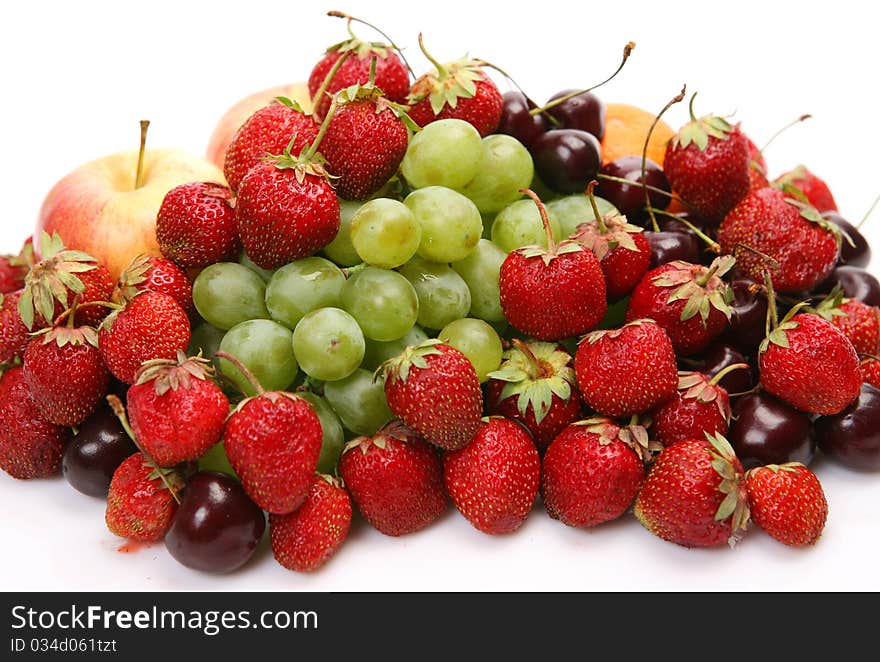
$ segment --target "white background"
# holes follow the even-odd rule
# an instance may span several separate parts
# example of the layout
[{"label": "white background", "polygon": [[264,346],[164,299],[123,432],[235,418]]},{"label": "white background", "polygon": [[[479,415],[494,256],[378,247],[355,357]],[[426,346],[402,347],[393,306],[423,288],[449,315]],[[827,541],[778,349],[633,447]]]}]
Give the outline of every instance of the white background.
[{"label": "white background", "polygon": [[[427,66],[416,50],[419,30],[441,61],[467,52],[503,66],[538,101],[561,88],[592,85],[614,70],[625,42],[637,41],[636,51],[621,76],[600,92],[603,98],[657,110],[687,82],[689,90],[699,90],[698,112],[733,113],[759,145],[779,127],[807,111],[815,118],[780,137],[765,155],[774,176],[802,161],[830,183],[843,215],[858,221],[878,192],[877,153],[876,24],[862,3],[778,3],[582,2],[525,3],[501,2],[384,3],[376,2],[152,2],[12,3],[5,8],[0,37],[3,100],[0,104],[0,180],[4,194],[0,223],[0,252],[14,252],[31,229],[42,198],[56,180],[81,163],[137,144],[137,119],[150,118],[152,146],[180,146],[201,154],[217,119],[238,98],[265,87],[305,79],[325,47],[345,37],[343,22],[322,16],[327,9],[342,9],[380,23],[406,50],[418,72]],[[398,539],[386,538],[358,521],[337,557],[315,575],[299,575],[282,570],[265,550],[244,570],[224,578],[198,574],[176,564],[160,545],[126,555],[116,550],[123,544],[104,529],[102,502],[73,492],[63,480],[20,482],[0,474],[0,589],[120,589],[418,590],[771,589],[880,590],[875,558],[880,541],[880,475],[857,474],[820,460],[815,466],[830,501],[830,518],[823,538],[813,550],[791,550],[755,530],[735,549],[691,551],[658,540],[630,518],[589,531],[571,529],[549,519],[539,505],[519,533],[495,539],[476,532],[453,510],[425,531]],[[865,230],[873,243],[880,239],[880,211]],[[684,104],[667,115],[676,128],[687,118]]]}]

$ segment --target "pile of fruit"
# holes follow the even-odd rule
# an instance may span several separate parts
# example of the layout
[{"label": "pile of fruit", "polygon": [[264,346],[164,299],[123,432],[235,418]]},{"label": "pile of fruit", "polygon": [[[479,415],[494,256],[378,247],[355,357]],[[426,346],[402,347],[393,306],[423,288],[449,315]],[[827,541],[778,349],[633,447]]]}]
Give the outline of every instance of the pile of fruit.
[{"label": "pile of fruit", "polygon": [[[521,91],[499,92],[484,61],[466,58],[441,64],[419,43],[434,70],[417,78],[394,44],[361,41],[351,29],[360,20],[334,13],[347,21],[350,37],[330,48],[314,67],[300,103],[282,96],[254,108],[213,146],[224,176],[165,179],[142,234],[101,205],[62,205],[72,180],[61,181],[43,206],[35,242],[0,260],[0,467],[19,480],[63,474],[79,492],[106,499],[106,524],[115,535],[141,542],[160,542],[186,567],[226,573],[248,562],[268,527],[274,556],[285,568],[309,572],[326,562],[345,539],[355,511],[384,535],[399,536],[427,527],[451,504],[477,529],[487,534],[513,533],[530,514],[539,495],[549,516],[571,527],[593,527],[633,512],[646,530],[688,548],[732,544],[752,523],[789,546],[811,545],[823,533],[828,503],[810,464],[816,450],[859,470],[880,470],[880,283],[866,271],[871,251],[857,227],[840,217],[827,184],[803,166],[769,181],[764,156],[738,125],[715,115],[696,116],[676,132],[652,112],[602,102],[591,90],[564,90],[539,107]],[[98,218],[129,242],[121,247],[100,233],[70,231],[71,207]],[[136,194],[154,176],[144,129],[133,178]]]}]

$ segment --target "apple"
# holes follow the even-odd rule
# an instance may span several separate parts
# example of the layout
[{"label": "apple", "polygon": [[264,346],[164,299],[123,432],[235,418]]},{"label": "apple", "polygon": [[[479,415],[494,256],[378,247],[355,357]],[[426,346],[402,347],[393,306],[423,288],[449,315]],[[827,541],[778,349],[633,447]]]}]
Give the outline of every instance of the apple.
[{"label": "apple", "polygon": [[293,83],[285,85],[277,86],[256,92],[240,100],[227,110],[217,124],[210,138],[206,152],[207,159],[222,169],[228,146],[240,126],[255,112],[268,104],[278,96],[283,96],[297,102],[307,112],[311,111],[312,106],[307,83]]}]

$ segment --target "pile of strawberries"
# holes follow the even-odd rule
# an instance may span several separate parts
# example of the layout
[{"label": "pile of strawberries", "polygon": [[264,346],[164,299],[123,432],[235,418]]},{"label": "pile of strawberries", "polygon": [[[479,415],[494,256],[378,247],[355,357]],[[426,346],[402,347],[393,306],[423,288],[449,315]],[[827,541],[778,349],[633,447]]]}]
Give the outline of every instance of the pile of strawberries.
[{"label": "pile of strawberries", "polygon": [[[713,254],[698,262],[674,260],[658,264],[645,230],[618,213],[600,214],[592,197],[598,172],[582,183],[594,210],[568,239],[555,241],[542,200],[528,189],[547,231],[547,246],[526,246],[508,254],[498,273],[498,298],[509,326],[502,365],[482,385],[471,361],[460,349],[435,338],[408,347],[377,370],[393,419],[372,436],[352,436],[337,459],[335,476],[315,473],[322,450],[322,424],[312,405],[295,392],[265,391],[236,356],[225,355],[251,382],[255,395],[241,399],[198,352],[187,354],[194,319],[190,271],[245,254],[258,268],[273,269],[321,251],[340,231],[340,199],[367,200],[397,176],[412,131],[438,119],[464,119],[485,136],[499,129],[503,97],[477,61],[460,61],[411,83],[407,68],[393,48],[353,39],[331,49],[314,68],[309,83],[317,104],[313,115],[284,99],[260,109],[240,128],[228,151],[224,172],[229,186],[198,181],[170,191],[156,221],[162,256],[140,256],[115,283],[102,263],[49,235],[0,260],[0,467],[16,479],[55,476],[70,437],[107,399],[137,448],[114,472],[107,497],[106,524],[116,535],[143,542],[161,541],[171,526],[199,459],[220,443],[244,493],[268,518],[274,557],[286,568],[305,572],[321,566],[345,540],[355,510],[379,532],[396,537],[422,529],[440,517],[449,502],[479,531],[489,534],[513,533],[529,516],[539,495],[549,515],[572,527],[594,527],[632,512],[651,533],[686,547],[725,545],[741,537],[750,521],[787,545],[811,545],[821,536],[829,510],[816,474],[799,462],[784,462],[745,469],[728,439],[735,394],[723,385],[738,370],[759,372],[759,390],[811,417],[833,417],[854,406],[865,388],[880,387],[880,310],[836,289],[821,301],[800,300],[828,280],[849,237],[823,213],[836,208],[825,183],[807,171],[770,185],[761,153],[737,125],[717,116],[694,117],[669,142],[662,168],[689,228],[698,224]],[[732,280],[748,281],[747,295],[767,306],[765,336],[740,358],[708,373],[678,370],[719,340],[738,335],[740,307]],[[645,206],[655,225],[661,209]]]}]

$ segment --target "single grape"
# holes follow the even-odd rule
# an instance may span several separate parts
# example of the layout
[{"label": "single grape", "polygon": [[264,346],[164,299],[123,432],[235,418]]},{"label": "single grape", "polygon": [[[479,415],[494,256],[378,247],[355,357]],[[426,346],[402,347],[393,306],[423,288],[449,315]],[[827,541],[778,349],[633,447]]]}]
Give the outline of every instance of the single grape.
[{"label": "single grape", "polygon": [[272,319],[293,329],[306,313],[320,308],[339,306],[340,291],[346,280],[341,270],[329,260],[319,257],[308,257],[293,262],[278,269],[267,284],[265,298],[267,309]]},{"label": "single grape", "polygon": [[[250,320],[237,325],[228,331],[221,342],[220,349],[238,358],[256,377],[266,391],[285,390],[294,380],[298,371],[298,366],[293,349],[293,332],[277,322],[269,320]],[[220,370],[228,377],[248,396],[255,395],[254,389],[238,369],[225,359],[220,359]]]},{"label": "single grape", "polygon": [[309,312],[298,323],[293,333],[293,349],[297,361],[304,372],[315,379],[330,381],[341,379],[351,374],[361,363],[364,353],[364,339],[363,334],[354,317],[339,308],[328,307]]},{"label": "single grape", "polygon": [[402,265],[414,255],[420,244],[422,231],[421,226],[408,207],[401,202],[386,198],[378,198],[367,202],[357,211],[351,222],[351,239],[355,249],[364,262],[371,265],[389,269]]},{"label": "single grape", "polygon": [[297,394],[308,402],[319,418],[322,429],[322,445],[317,467],[318,472],[328,474],[335,474],[336,467],[344,442],[344,432],[341,421],[328,402],[322,397],[310,392],[301,392]]},{"label": "single grape", "polygon": [[417,189],[432,186],[442,186],[459,189],[463,187],[478,174],[483,154],[480,134],[470,123],[457,119],[446,119],[430,123],[412,137],[401,165],[402,174],[412,188]]},{"label": "single grape", "polygon": [[244,321],[256,319],[265,319],[270,317],[264,302],[266,284],[258,274],[246,267],[236,263],[227,262],[213,264],[204,269],[196,278],[193,284],[193,300],[196,308],[201,317],[217,328],[227,330]]},{"label": "single grape", "polygon": [[339,417],[345,428],[358,435],[373,435],[383,425],[394,417],[386,401],[384,389],[384,378],[380,377],[374,381],[372,372],[361,368],[345,379],[326,383],[324,387],[324,397]]},{"label": "single grape", "polygon": [[328,258],[338,265],[344,267],[353,266],[362,262],[352,243],[350,233],[353,216],[359,210],[363,203],[358,201],[340,200],[340,226],[336,236],[331,243],[324,247],[323,252]]},{"label": "single grape", "polygon": [[238,477],[231,465],[226,454],[223,442],[221,441],[216,444],[203,455],[198,461],[198,469],[201,471],[213,471],[227,474],[231,476]]},{"label": "single grape", "polygon": [[[574,232],[579,224],[595,219],[595,214],[587,196],[582,194],[573,194],[556,199],[546,204],[547,213],[558,222],[560,229],[560,237],[567,238]],[[601,216],[618,212],[611,203],[600,197],[594,196]]]},{"label": "single grape", "polygon": [[367,339],[365,343],[366,347],[362,367],[371,370],[375,370],[384,362],[399,355],[409,346],[415,346],[428,339],[428,334],[417,325],[412,327],[404,336],[398,339],[386,342]]},{"label": "single grape", "polygon": [[461,276],[467,285],[471,296],[470,316],[478,318],[488,322],[503,322],[505,319],[500,301],[499,276],[501,266],[508,254],[488,239],[481,239],[476,248],[468,257],[451,265],[454,270]]},{"label": "single grape", "polygon": [[419,312],[419,303],[417,295],[409,281],[398,273],[374,267],[366,267],[353,273],[343,286],[341,294],[342,308],[355,318],[361,328],[365,337],[375,340],[389,341],[402,337],[416,322]]},{"label": "single grape", "polygon": [[226,332],[206,322],[202,322],[193,326],[189,345],[187,349],[187,355],[192,356],[198,355],[201,351],[201,355],[207,358],[211,358],[219,349],[222,339]]},{"label": "single grape", "polygon": [[424,328],[433,329],[440,329],[450,322],[466,316],[471,307],[471,296],[467,285],[460,275],[447,265],[430,262],[415,256],[411,261],[401,267],[399,271],[412,285],[418,297],[419,306],[418,324]]},{"label": "single grape", "polygon": [[534,175],[534,166],[528,150],[515,138],[508,135],[495,134],[482,139],[482,159],[476,176],[460,191],[474,202],[481,213],[497,212],[522,197],[520,190],[529,187]]},{"label": "single grape", "polygon": [[[516,201],[503,209],[498,213],[493,222],[491,236],[492,241],[506,252],[510,252],[519,248],[532,245],[547,246],[547,237],[540,214],[537,207],[531,199]],[[551,228],[554,238],[558,240],[561,236],[560,225],[553,215],[548,214]]]},{"label": "single grape", "polygon": [[467,197],[451,189],[438,186],[432,186],[412,192],[404,201],[421,226],[422,234],[421,240],[417,253],[422,257],[433,262],[446,263],[461,260],[471,252],[482,235],[482,219],[478,209]]},{"label": "single grape", "polygon": [[275,270],[265,269],[260,267],[250,260],[246,253],[242,252],[239,262],[241,265],[246,267],[260,276],[264,282],[268,282]]},{"label": "single grape", "polygon": [[461,351],[472,363],[481,382],[487,381],[489,373],[499,369],[502,359],[503,350],[501,340],[495,330],[483,320],[468,318],[464,318],[452,322],[444,327],[437,336],[441,340]]}]

